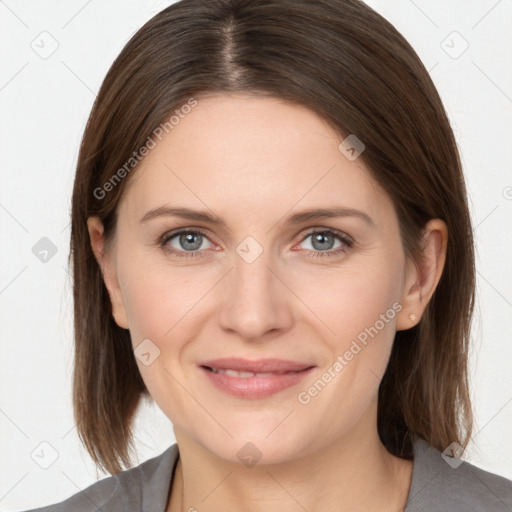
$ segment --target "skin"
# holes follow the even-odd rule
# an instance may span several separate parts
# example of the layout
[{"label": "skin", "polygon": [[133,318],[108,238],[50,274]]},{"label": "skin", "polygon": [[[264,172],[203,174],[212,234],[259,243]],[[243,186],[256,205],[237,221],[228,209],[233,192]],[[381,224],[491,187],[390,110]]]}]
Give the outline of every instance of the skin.
[{"label": "skin", "polygon": [[[134,349],[148,337],[161,353],[149,366],[136,361],[152,397],[173,424],[180,454],[167,511],[327,511],[402,511],[408,496],[413,464],[388,454],[377,434],[377,392],[387,364],[396,330],[412,328],[419,320],[441,276],[446,250],[447,228],[439,218],[426,225],[424,258],[417,266],[405,257],[393,202],[370,175],[361,158],[351,162],[337,149],[342,138],[311,110],[276,99],[237,95],[214,95],[199,99],[197,105],[148,155],[134,173],[119,205],[119,219],[113,251],[103,252],[102,222],[92,216],[88,221],[91,243],[110,295],[117,325],[129,329]],[[315,364],[314,372],[304,382],[266,398],[251,400],[228,395],[214,387],[197,366],[203,360],[230,356],[256,359],[273,357]],[[402,308],[308,404],[300,404],[296,396],[318,380],[364,329],[374,325],[397,302]],[[179,257],[165,251],[157,242],[164,234],[184,228],[202,228],[206,235],[195,257]],[[170,216],[157,217],[143,224],[139,221],[147,211],[162,205],[187,207],[216,214],[225,221],[226,227]],[[371,217],[374,226],[355,216],[311,220],[290,226],[285,218],[304,209],[334,207],[357,209]],[[330,256],[314,256],[326,252],[314,245],[310,231],[330,228],[349,235],[354,242],[351,248],[336,238]],[[250,264],[235,251],[247,236],[253,237],[264,251]],[[249,441],[257,447],[262,456],[253,468],[243,465],[236,454]],[[190,255],[177,236],[167,242],[166,246]],[[338,246],[346,250],[333,255]]]}]

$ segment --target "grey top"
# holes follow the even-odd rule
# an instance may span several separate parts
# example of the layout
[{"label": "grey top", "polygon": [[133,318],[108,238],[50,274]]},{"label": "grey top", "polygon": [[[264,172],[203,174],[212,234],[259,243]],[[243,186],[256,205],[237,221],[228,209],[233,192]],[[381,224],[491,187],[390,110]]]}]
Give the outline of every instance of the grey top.
[{"label": "grey top", "polygon": [[[439,451],[431,447],[423,439],[419,438],[414,443],[414,461],[411,485],[405,512],[512,512],[512,481],[481,469],[467,462],[462,462],[458,459],[444,458]],[[59,503],[25,512],[165,512],[168,494],[179,456],[178,445],[173,444],[161,454],[144,462],[137,466],[101,480],[91,485],[84,490]]]}]

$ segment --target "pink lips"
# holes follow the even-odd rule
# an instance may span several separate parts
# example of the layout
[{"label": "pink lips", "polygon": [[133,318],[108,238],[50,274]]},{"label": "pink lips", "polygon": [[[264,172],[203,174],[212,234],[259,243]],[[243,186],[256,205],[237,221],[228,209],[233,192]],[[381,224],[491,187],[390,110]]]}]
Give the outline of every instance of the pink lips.
[{"label": "pink lips", "polygon": [[229,394],[239,397],[251,399],[264,398],[297,384],[313,371],[313,365],[292,361],[277,359],[248,360],[239,358],[223,358],[201,362],[199,367],[216,387]]}]

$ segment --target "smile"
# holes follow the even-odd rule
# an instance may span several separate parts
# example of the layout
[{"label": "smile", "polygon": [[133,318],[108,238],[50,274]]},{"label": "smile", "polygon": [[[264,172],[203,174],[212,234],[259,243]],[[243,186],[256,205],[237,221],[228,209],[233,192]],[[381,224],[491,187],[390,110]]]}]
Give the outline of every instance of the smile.
[{"label": "smile", "polygon": [[298,373],[296,372],[258,372],[258,373],[247,371],[238,371],[230,369],[222,369],[206,367],[211,371],[218,374],[224,374],[229,376],[243,378],[256,377],[263,378],[268,377],[272,377],[276,375],[281,375],[285,373]]},{"label": "smile", "polygon": [[206,382],[213,384],[213,388],[221,391],[226,394],[245,399],[261,399],[272,396],[300,383],[304,379],[314,371],[315,366],[307,363],[276,359],[250,360],[235,358],[226,358],[202,362],[199,366],[200,371],[207,378]]}]

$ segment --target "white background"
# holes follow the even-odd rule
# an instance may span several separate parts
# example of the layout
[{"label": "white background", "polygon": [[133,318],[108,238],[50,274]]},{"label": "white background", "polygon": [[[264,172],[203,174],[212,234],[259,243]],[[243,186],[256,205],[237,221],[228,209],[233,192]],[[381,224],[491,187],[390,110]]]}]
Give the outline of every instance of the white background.
[{"label": "white background", "polygon": [[[0,153],[1,181],[0,196],[1,254],[0,275],[1,346],[0,369],[0,511],[27,509],[60,501],[106,475],[97,471],[78,441],[72,415],[71,394],[72,356],[72,306],[70,277],[67,271],[70,199],[79,142],[96,93],[110,65],[131,36],[144,22],[172,2],[123,0],[66,0],[56,1],[0,0]],[[431,74],[445,104],[461,150],[468,185],[477,245],[478,297],[473,332],[471,379],[476,419],[475,435],[463,458],[480,467],[512,479],[512,186],[512,50],[512,0],[368,0],[368,4],[390,20],[415,48]],[[156,405],[144,405],[135,425],[139,463],[160,453],[175,441],[170,423]],[[31,251],[42,237],[49,237],[58,252],[44,264]],[[58,44],[56,51],[44,60],[33,49],[44,37],[46,50]],[[59,457],[45,470],[30,457],[34,451],[40,464],[51,463],[53,451]],[[453,58],[465,44],[455,31],[470,45],[458,58]]]}]

